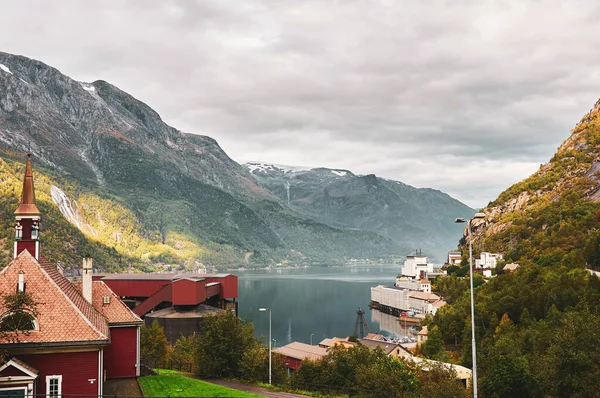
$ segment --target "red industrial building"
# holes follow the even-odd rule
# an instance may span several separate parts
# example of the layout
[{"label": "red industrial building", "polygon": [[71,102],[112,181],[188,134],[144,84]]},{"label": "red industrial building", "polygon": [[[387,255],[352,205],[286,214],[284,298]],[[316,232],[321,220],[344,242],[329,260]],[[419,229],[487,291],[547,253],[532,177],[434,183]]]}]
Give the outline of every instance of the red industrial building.
[{"label": "red industrial building", "polygon": [[22,396],[37,394],[55,397],[63,395],[83,396],[102,395],[105,378],[135,377],[139,375],[139,330],[142,320],[132,312],[106,284],[92,281],[92,259],[84,259],[82,284],[75,285],[63,275],[62,269],[52,264],[41,255],[39,236],[40,213],[36,205],[31,163],[28,155],[21,202],[15,213],[16,219],[16,237],[13,261],[0,271],[0,294],[5,298],[24,294],[37,303],[34,308],[9,309],[4,301],[0,302],[0,349],[8,354],[5,361],[0,366],[0,396]]},{"label": "red industrial building", "polygon": [[229,274],[195,274],[155,273],[153,274],[125,274],[95,275],[95,279],[104,283],[127,303],[139,317],[145,317],[146,327],[155,320],[164,328],[168,342],[173,343],[181,336],[201,331],[202,317],[221,310],[232,309],[237,313],[238,280],[236,276]]}]

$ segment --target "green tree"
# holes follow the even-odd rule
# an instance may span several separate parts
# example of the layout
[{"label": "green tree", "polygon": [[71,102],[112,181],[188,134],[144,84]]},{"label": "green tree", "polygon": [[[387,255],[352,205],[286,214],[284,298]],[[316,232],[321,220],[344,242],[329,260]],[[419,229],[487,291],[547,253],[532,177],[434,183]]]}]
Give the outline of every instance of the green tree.
[{"label": "green tree", "polygon": [[483,374],[480,378],[482,391],[485,397],[497,398],[510,397],[535,397],[539,395],[539,390],[537,382],[531,373],[529,363],[518,347],[515,347],[515,341],[519,340],[516,330],[506,315],[504,315],[496,331],[497,339],[494,346],[483,352],[481,356],[483,364],[485,365]]},{"label": "green tree", "polygon": [[[251,382],[260,382],[267,383],[269,374],[269,349],[257,342],[244,352],[240,365],[240,377],[244,380]],[[271,371],[272,377],[272,384],[281,385],[287,381],[287,369],[282,357],[274,353],[272,359],[272,367]]]},{"label": "green tree", "polygon": [[141,328],[140,357],[142,363],[154,369],[164,366],[166,363],[168,350],[166,337],[163,329],[155,319],[150,328],[143,326]]},{"label": "green tree", "polygon": [[253,323],[240,319],[230,310],[206,317],[202,320],[201,331],[196,344],[196,355],[198,365],[196,371],[200,377],[238,377],[242,376],[241,364],[244,353],[255,344]]},{"label": "green tree", "polygon": [[418,385],[418,379],[414,371],[403,361],[390,356],[385,355],[378,358],[374,364],[364,364],[357,367],[356,372],[356,384],[354,388],[360,393],[363,392],[372,396],[385,397],[397,396],[405,392],[416,392]]},{"label": "green tree", "polygon": [[533,351],[530,355],[535,376],[539,380],[544,396],[563,397],[587,397],[596,396],[600,390],[600,367],[598,363],[600,356],[600,340],[595,337],[600,329],[600,316],[591,313],[570,311],[562,315],[559,320],[554,319],[554,326],[541,324],[537,330],[537,339],[542,341],[533,347]]},{"label": "green tree", "polygon": [[187,336],[182,335],[176,342],[169,356],[170,368],[178,370],[191,373],[194,372],[197,362],[195,349],[198,338],[198,334],[194,334]]},{"label": "green tree", "polygon": [[443,344],[442,334],[437,326],[433,326],[428,332],[427,339],[422,346],[423,354],[428,358],[433,359],[437,359],[441,360],[446,359],[447,355],[445,355]]},{"label": "green tree", "polygon": [[418,389],[420,396],[430,398],[451,398],[466,397],[467,392],[464,385],[457,377],[456,371],[450,366],[439,363],[429,363],[426,371],[419,372],[419,389]]},{"label": "green tree", "polygon": [[372,350],[361,344],[348,348],[341,346],[335,346],[330,349],[327,355],[316,361],[305,361],[292,377],[292,386],[296,388],[324,393],[369,395],[374,396],[388,396],[405,392],[416,392],[418,385],[417,373],[409,365],[395,358],[386,355],[381,349]]}]

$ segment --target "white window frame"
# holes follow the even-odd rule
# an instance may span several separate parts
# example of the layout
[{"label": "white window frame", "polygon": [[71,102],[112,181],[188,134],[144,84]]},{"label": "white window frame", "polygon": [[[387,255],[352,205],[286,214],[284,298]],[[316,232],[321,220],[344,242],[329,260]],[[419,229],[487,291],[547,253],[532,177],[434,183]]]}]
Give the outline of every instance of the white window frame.
[{"label": "white window frame", "polygon": [[58,380],[58,389],[56,397],[57,396],[61,396],[62,394],[62,375],[49,375],[47,376],[46,377],[46,396],[49,398],[53,397],[50,393],[50,381],[55,379]]}]

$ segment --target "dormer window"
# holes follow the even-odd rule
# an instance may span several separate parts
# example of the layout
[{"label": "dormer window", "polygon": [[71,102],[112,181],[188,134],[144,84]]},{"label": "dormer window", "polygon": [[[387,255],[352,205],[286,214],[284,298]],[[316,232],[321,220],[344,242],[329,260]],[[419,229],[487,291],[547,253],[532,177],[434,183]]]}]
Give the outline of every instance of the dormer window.
[{"label": "dormer window", "polygon": [[33,315],[27,312],[22,310],[17,310],[19,311],[10,312],[3,315],[0,319],[0,332],[11,332],[30,331],[37,330],[37,323]]}]

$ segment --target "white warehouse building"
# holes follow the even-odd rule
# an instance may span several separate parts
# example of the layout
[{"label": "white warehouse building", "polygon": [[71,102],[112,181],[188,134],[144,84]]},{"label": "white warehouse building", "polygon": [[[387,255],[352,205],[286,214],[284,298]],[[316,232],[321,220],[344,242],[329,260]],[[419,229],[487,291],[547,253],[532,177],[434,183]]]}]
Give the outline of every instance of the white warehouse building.
[{"label": "white warehouse building", "polygon": [[427,262],[427,257],[420,255],[409,255],[406,259],[402,268],[402,275],[421,279],[425,279],[434,272],[433,264]]},{"label": "white warehouse building", "polygon": [[411,290],[394,287],[388,287],[381,285],[371,288],[371,299],[372,305],[380,308],[383,312],[392,313],[404,311],[412,311],[418,314],[435,314],[439,308],[446,304],[438,295],[428,292]]}]

